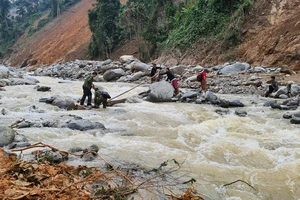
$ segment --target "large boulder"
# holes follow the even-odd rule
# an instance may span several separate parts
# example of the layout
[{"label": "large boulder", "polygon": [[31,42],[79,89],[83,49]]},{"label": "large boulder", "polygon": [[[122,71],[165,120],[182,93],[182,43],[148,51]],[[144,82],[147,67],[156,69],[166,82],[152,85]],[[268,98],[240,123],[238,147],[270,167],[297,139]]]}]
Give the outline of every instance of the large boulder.
[{"label": "large boulder", "polygon": [[73,130],[78,130],[83,131],[95,129],[105,129],[105,126],[102,124],[98,122],[94,122],[84,119],[80,119],[76,120],[73,120],[67,123],[67,127]]},{"label": "large boulder", "polygon": [[57,106],[60,108],[68,110],[73,110],[75,108],[75,104],[74,100],[68,97],[62,97],[58,96],[53,98],[55,99],[52,101],[52,105]]},{"label": "large boulder", "polygon": [[286,95],[288,94],[288,88],[285,86],[281,86],[283,87],[280,87],[277,91],[272,93],[272,94],[269,95],[272,97],[279,98],[279,96],[283,94]]},{"label": "large boulder", "polygon": [[36,85],[36,81],[32,79],[30,80],[31,79],[17,78],[11,78],[9,79],[10,81],[10,85]]},{"label": "large boulder", "polygon": [[39,83],[39,80],[36,79],[30,76],[24,76],[23,78],[26,80],[28,80],[32,82]]},{"label": "large boulder", "polygon": [[171,97],[172,98],[174,93],[174,89],[171,84],[165,81],[161,81],[159,82],[153,83],[150,87],[150,94],[149,92],[148,100],[152,102],[166,102],[171,101]]},{"label": "large boulder", "polygon": [[209,91],[206,93],[206,98],[205,96],[206,101],[208,101],[212,104],[219,104],[220,103],[219,99],[213,92]]},{"label": "large boulder", "polygon": [[292,118],[290,122],[293,124],[300,124],[300,113],[296,113],[292,115]]},{"label": "large boulder", "polygon": [[133,75],[130,79],[130,81],[134,81],[138,80],[142,77],[144,76],[144,72],[140,71],[134,74]]},{"label": "large boulder", "polygon": [[9,69],[6,67],[2,65],[0,67],[0,79],[3,79],[8,78],[9,74]]},{"label": "large boulder", "polygon": [[129,63],[135,60],[137,60],[131,55],[124,55],[120,57],[119,61],[122,63]]},{"label": "large boulder", "polygon": [[251,66],[247,63],[243,63],[237,62],[236,63],[229,65],[226,66],[219,71],[219,74],[224,75],[230,75],[234,74],[243,73],[247,71],[250,67]]},{"label": "large boulder", "polygon": [[122,69],[114,69],[106,71],[103,75],[103,78],[107,81],[111,81],[116,80],[125,74],[124,70]]},{"label": "large boulder", "polygon": [[2,125],[0,125],[0,147],[6,146],[7,145],[13,142],[15,137],[15,133],[13,129],[9,127]]},{"label": "large boulder", "polygon": [[185,71],[186,67],[187,66],[181,65],[177,66],[174,66],[170,68],[171,72],[174,74],[182,75]]},{"label": "large boulder", "polygon": [[300,89],[299,85],[295,84],[292,84],[291,87],[291,91],[290,92],[292,96],[295,96],[299,94],[300,90]]},{"label": "large boulder", "polygon": [[131,71],[134,72],[142,71],[146,71],[150,70],[151,67],[148,65],[144,63],[140,62],[134,62],[134,63],[131,67]]},{"label": "large boulder", "polygon": [[186,79],[186,82],[196,82],[197,80],[197,76],[195,75],[193,76],[192,76]]}]

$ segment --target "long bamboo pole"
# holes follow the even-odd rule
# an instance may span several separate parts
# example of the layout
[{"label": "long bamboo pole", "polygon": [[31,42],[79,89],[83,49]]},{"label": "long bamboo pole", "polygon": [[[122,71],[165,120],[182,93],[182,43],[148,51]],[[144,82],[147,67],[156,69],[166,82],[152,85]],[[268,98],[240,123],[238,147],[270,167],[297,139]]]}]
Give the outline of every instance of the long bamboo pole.
[{"label": "long bamboo pole", "polygon": [[138,85],[120,94],[114,97],[107,101],[110,101],[128,92],[144,84],[145,83],[142,83]]}]

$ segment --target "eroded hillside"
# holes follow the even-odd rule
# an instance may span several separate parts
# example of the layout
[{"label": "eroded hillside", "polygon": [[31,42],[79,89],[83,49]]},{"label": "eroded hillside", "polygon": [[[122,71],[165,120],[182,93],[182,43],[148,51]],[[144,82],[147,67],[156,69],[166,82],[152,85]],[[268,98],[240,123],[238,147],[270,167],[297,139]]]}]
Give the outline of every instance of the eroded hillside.
[{"label": "eroded hillside", "polygon": [[[187,51],[183,52],[176,50],[162,52],[156,61],[168,65],[173,65],[181,63],[186,64],[216,65],[229,61],[245,61],[255,65],[286,67],[297,71],[300,67],[300,0],[275,0],[273,1],[265,0],[256,1],[244,27],[243,32],[243,42],[239,47],[234,50],[225,51],[221,49],[218,42],[199,42],[192,47]],[[55,62],[72,60],[77,59],[86,59],[86,50],[91,38],[91,33],[88,26],[87,11],[92,8],[93,0],[83,0],[46,26],[21,45],[14,49],[7,63],[18,67],[24,60],[28,60],[28,65],[38,66]],[[136,42],[133,41],[126,44],[110,56],[112,59],[116,59],[122,54],[134,54],[137,56],[138,47]]]},{"label": "eroded hillside", "polygon": [[13,52],[9,58],[7,63],[13,66],[19,66],[23,61],[28,60],[28,65],[35,66],[57,62],[78,59],[86,59],[86,50],[92,35],[88,25],[88,18],[87,14],[89,9],[93,7],[94,0],[83,0],[65,12],[60,16],[33,35],[22,44],[20,45],[14,46]]}]

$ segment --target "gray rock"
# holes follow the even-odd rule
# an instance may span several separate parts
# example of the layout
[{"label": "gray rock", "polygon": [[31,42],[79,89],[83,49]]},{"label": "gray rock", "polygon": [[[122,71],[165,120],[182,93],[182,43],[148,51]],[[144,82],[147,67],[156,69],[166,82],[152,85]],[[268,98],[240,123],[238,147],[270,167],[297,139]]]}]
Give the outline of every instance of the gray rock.
[{"label": "gray rock", "polygon": [[13,142],[15,137],[15,133],[13,129],[9,127],[2,125],[0,125],[0,147],[6,146],[7,145]]},{"label": "gray rock", "polygon": [[74,153],[83,151],[83,149],[79,147],[73,147],[71,148],[67,151]]},{"label": "gray rock", "polygon": [[270,106],[272,107],[270,108],[276,109],[280,109],[281,111],[282,108],[277,102],[276,103],[272,103]]},{"label": "gray rock", "polygon": [[229,101],[224,99],[220,99],[219,102],[220,100],[220,106],[223,108],[229,108],[230,106],[230,102]]},{"label": "gray rock", "polygon": [[51,89],[51,87],[45,86],[38,86],[37,89],[37,91],[46,92],[46,91],[50,91]]},{"label": "gray rock", "polygon": [[91,145],[88,149],[88,151],[93,152],[98,152],[99,151],[99,147],[96,145],[95,144]]},{"label": "gray rock", "polygon": [[138,80],[145,75],[144,74],[144,73],[140,71],[134,74],[133,75],[130,79],[130,81],[134,81]]},{"label": "gray rock", "polygon": [[290,122],[293,124],[300,124],[300,113],[296,113],[298,114],[294,114],[293,113],[292,118]]},{"label": "gray rock", "polygon": [[225,115],[229,114],[230,110],[228,109],[223,108],[219,108],[214,111],[220,115]]},{"label": "gray rock", "polygon": [[25,76],[23,77],[25,80],[29,80],[28,81],[36,83],[36,84],[40,82],[36,79],[30,76]]},{"label": "gray rock", "polygon": [[144,71],[142,72],[150,70],[151,66],[146,64],[147,63],[137,62],[133,62],[135,63],[131,65],[131,71],[133,72],[135,72]]},{"label": "gray rock", "polygon": [[187,66],[181,65],[177,66],[174,66],[170,68],[171,72],[174,74],[182,75],[185,71],[186,67]]},{"label": "gray rock", "polygon": [[274,96],[275,98],[279,98],[279,96],[283,94],[286,95],[288,94],[288,88],[285,86],[281,86],[283,87],[280,87],[277,91],[272,93],[271,96]]},{"label": "gray rock", "polygon": [[292,114],[288,113],[285,113],[283,116],[284,119],[291,119],[292,118]]},{"label": "gray rock", "polygon": [[229,107],[244,107],[245,105],[241,102],[238,100],[232,100],[234,101],[230,101],[229,105],[231,106]]},{"label": "gray rock", "polygon": [[209,91],[206,93],[206,98],[205,96],[206,101],[208,101],[212,104],[219,104],[220,102],[218,98],[213,92]]},{"label": "gray rock", "polygon": [[281,96],[280,94],[278,98],[281,99],[288,99],[288,96],[285,94],[281,94]]},{"label": "gray rock", "polygon": [[[68,110],[73,110],[75,108],[75,104],[74,100],[68,97],[64,97],[56,96],[58,97],[54,97],[54,99],[51,104],[54,106],[58,106],[60,108]],[[47,101],[46,102],[47,104]]]},{"label": "gray rock", "polygon": [[[107,65],[111,63],[113,61],[110,59],[106,59],[108,60],[103,61],[103,65]],[[97,65],[97,67],[98,67],[98,66]]]},{"label": "gray rock", "polygon": [[292,100],[288,100],[288,102],[284,105],[291,106],[299,106],[299,99],[290,99]]},{"label": "gray rock", "polygon": [[200,93],[196,92],[189,91],[189,92],[184,93],[182,97],[183,100],[186,100],[188,98],[193,98],[198,97],[196,96]]},{"label": "gray rock", "polygon": [[135,60],[137,60],[131,55],[124,55],[120,57],[119,61],[122,63],[129,63]]},{"label": "gray rock", "polygon": [[159,82],[158,82],[151,84],[150,88],[150,92],[148,98],[149,101],[154,102],[167,102],[171,101],[171,97],[172,98],[174,93],[174,89],[171,85],[171,84],[165,81],[161,81]]},{"label": "gray rock", "polygon": [[269,107],[273,104],[277,104],[277,101],[275,100],[270,100],[266,102],[262,105],[265,107]]},{"label": "gray rock", "polygon": [[296,84],[292,84],[291,87],[291,91],[290,92],[292,96],[294,96],[298,95],[300,91],[300,87]]},{"label": "gray rock", "polygon": [[98,122],[94,122],[87,120],[83,119],[81,120],[73,120],[68,123],[67,122],[67,127],[73,130],[78,130],[82,131],[96,129],[105,129],[105,126],[102,124]]},{"label": "gray rock", "polygon": [[219,71],[219,74],[224,75],[228,75],[242,73],[246,72],[250,67],[251,66],[247,63],[243,63],[237,62],[236,63],[229,65],[226,66]]},{"label": "gray rock", "polygon": [[32,123],[28,121],[25,121],[21,122],[18,126],[19,130],[21,128],[28,128],[34,125],[32,124],[34,123]]},{"label": "gray rock", "polygon": [[63,155],[56,151],[57,152],[53,152],[52,150],[45,150],[39,154],[36,155],[36,157],[38,160],[39,161],[44,162],[42,161],[47,161],[53,164],[58,164],[62,162],[67,160],[68,159],[68,155]]},{"label": "gray rock", "polygon": [[125,73],[124,70],[120,69],[114,69],[106,71],[103,75],[103,78],[107,81],[111,81],[116,80],[122,76],[126,74]]},{"label": "gray rock", "polygon": [[237,111],[236,109],[235,114],[241,117],[246,117],[247,116],[247,112],[245,111]]},{"label": "gray rock", "polygon": [[82,158],[82,160],[86,162],[91,161],[92,161],[96,158],[95,157],[92,153],[87,153],[89,154],[85,154]]},{"label": "gray rock", "polygon": [[6,67],[2,65],[0,65],[0,79],[5,79],[9,77],[9,69]]},{"label": "gray rock", "polygon": [[192,76],[186,79],[186,82],[196,82],[197,80],[197,76],[195,75],[196,76]]},{"label": "gray rock", "polygon": [[195,103],[197,104],[201,104],[205,102],[205,98],[201,97],[197,99],[196,99]]},{"label": "gray rock", "polygon": [[36,85],[36,82],[33,80],[26,79],[20,78],[12,78],[8,79],[10,80],[10,85]]},{"label": "gray rock", "polygon": [[267,72],[267,70],[265,68],[261,67],[254,67],[254,70],[252,71],[257,72]]},{"label": "gray rock", "polygon": [[25,135],[20,134],[16,134],[14,140],[14,142],[18,143],[21,142],[28,142],[29,141]]}]

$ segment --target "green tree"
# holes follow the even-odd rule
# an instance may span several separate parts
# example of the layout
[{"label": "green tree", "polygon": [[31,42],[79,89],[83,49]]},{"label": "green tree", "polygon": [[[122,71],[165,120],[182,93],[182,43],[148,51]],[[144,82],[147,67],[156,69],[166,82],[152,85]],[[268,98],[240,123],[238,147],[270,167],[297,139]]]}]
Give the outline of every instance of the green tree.
[{"label": "green tree", "polygon": [[108,58],[112,51],[120,41],[119,37],[120,35],[118,26],[117,26],[119,18],[120,4],[119,0],[97,0],[94,9],[89,11],[88,15],[89,19],[89,25],[91,30],[93,34],[91,43],[89,46],[89,52],[91,57]]}]

